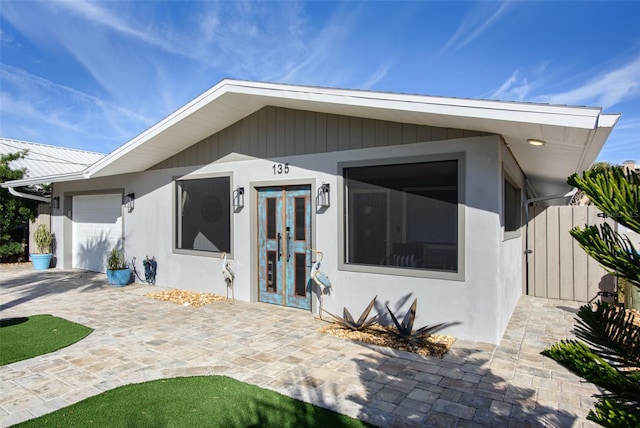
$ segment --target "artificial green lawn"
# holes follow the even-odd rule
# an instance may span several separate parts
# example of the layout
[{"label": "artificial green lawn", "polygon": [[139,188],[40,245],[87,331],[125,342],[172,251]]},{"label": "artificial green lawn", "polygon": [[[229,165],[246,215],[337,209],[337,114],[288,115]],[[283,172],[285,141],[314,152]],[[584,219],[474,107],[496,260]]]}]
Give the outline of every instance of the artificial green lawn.
[{"label": "artificial green lawn", "polygon": [[363,422],[265,389],[222,376],[199,376],[164,379],[119,387],[41,417],[14,426],[17,427],[168,427],[359,427],[370,426]]},{"label": "artificial green lawn", "polygon": [[82,339],[92,332],[92,329],[51,315],[35,315],[27,318],[13,318],[0,320],[0,365],[4,365],[52,352],[70,345]]}]

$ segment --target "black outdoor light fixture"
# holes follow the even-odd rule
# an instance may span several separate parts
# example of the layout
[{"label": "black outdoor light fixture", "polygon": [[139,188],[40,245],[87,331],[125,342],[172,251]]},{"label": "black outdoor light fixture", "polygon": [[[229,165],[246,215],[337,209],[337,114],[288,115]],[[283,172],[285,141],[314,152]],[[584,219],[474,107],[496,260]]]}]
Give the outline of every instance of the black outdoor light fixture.
[{"label": "black outdoor light fixture", "polygon": [[316,202],[318,207],[330,207],[330,185],[323,182],[317,191]]},{"label": "black outdoor light fixture", "polygon": [[128,193],[125,197],[125,205],[128,211],[131,212],[132,212],[134,208],[135,194],[133,193]]},{"label": "black outdoor light fixture", "polygon": [[244,207],[244,194],[245,190],[244,187],[241,187],[237,186],[233,193],[233,206],[235,211],[239,210]]},{"label": "black outdoor light fixture", "polygon": [[60,198],[58,197],[53,197],[51,201],[51,207],[54,209],[59,209],[60,207]]}]

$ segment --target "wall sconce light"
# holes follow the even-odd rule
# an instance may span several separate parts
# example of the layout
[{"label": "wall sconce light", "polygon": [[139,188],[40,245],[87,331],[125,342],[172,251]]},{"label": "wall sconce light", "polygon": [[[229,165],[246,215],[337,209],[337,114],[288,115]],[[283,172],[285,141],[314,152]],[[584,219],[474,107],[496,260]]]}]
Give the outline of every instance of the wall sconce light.
[{"label": "wall sconce light", "polygon": [[317,191],[316,202],[318,207],[330,207],[330,185],[323,182]]},{"label": "wall sconce light", "polygon": [[53,197],[51,201],[51,207],[54,209],[59,209],[60,207],[60,198],[58,197]]},{"label": "wall sconce light", "polygon": [[134,208],[135,195],[134,193],[130,193],[125,196],[125,205],[128,211],[128,212],[132,212]]},{"label": "wall sconce light", "polygon": [[245,190],[244,187],[236,187],[236,188],[233,193],[233,206],[235,211],[242,209],[244,206],[244,194]]}]

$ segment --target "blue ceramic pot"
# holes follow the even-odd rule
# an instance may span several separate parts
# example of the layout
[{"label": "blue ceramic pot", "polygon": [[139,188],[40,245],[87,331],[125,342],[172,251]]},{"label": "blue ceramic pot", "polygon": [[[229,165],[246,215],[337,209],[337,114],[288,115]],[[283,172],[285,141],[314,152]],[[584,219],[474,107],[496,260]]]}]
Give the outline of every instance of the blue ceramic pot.
[{"label": "blue ceramic pot", "polygon": [[34,270],[44,270],[49,269],[51,261],[52,254],[31,254],[31,258]]},{"label": "blue ceramic pot", "polygon": [[113,270],[107,270],[107,277],[108,283],[118,287],[123,286],[129,284],[131,277],[131,271],[128,267],[127,269]]}]

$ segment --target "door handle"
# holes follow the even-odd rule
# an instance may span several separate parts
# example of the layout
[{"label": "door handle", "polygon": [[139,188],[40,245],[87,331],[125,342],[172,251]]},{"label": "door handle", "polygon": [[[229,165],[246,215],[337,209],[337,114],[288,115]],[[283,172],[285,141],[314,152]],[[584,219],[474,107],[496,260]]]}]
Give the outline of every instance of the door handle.
[{"label": "door handle", "polygon": [[282,254],[282,237],[280,232],[278,232],[277,235],[277,239],[278,257],[278,261],[280,261]]},{"label": "door handle", "polygon": [[286,235],[287,253],[287,262],[291,261],[290,260],[291,254],[291,247],[290,242],[291,238],[290,233],[290,228],[288,227],[286,227]]}]

